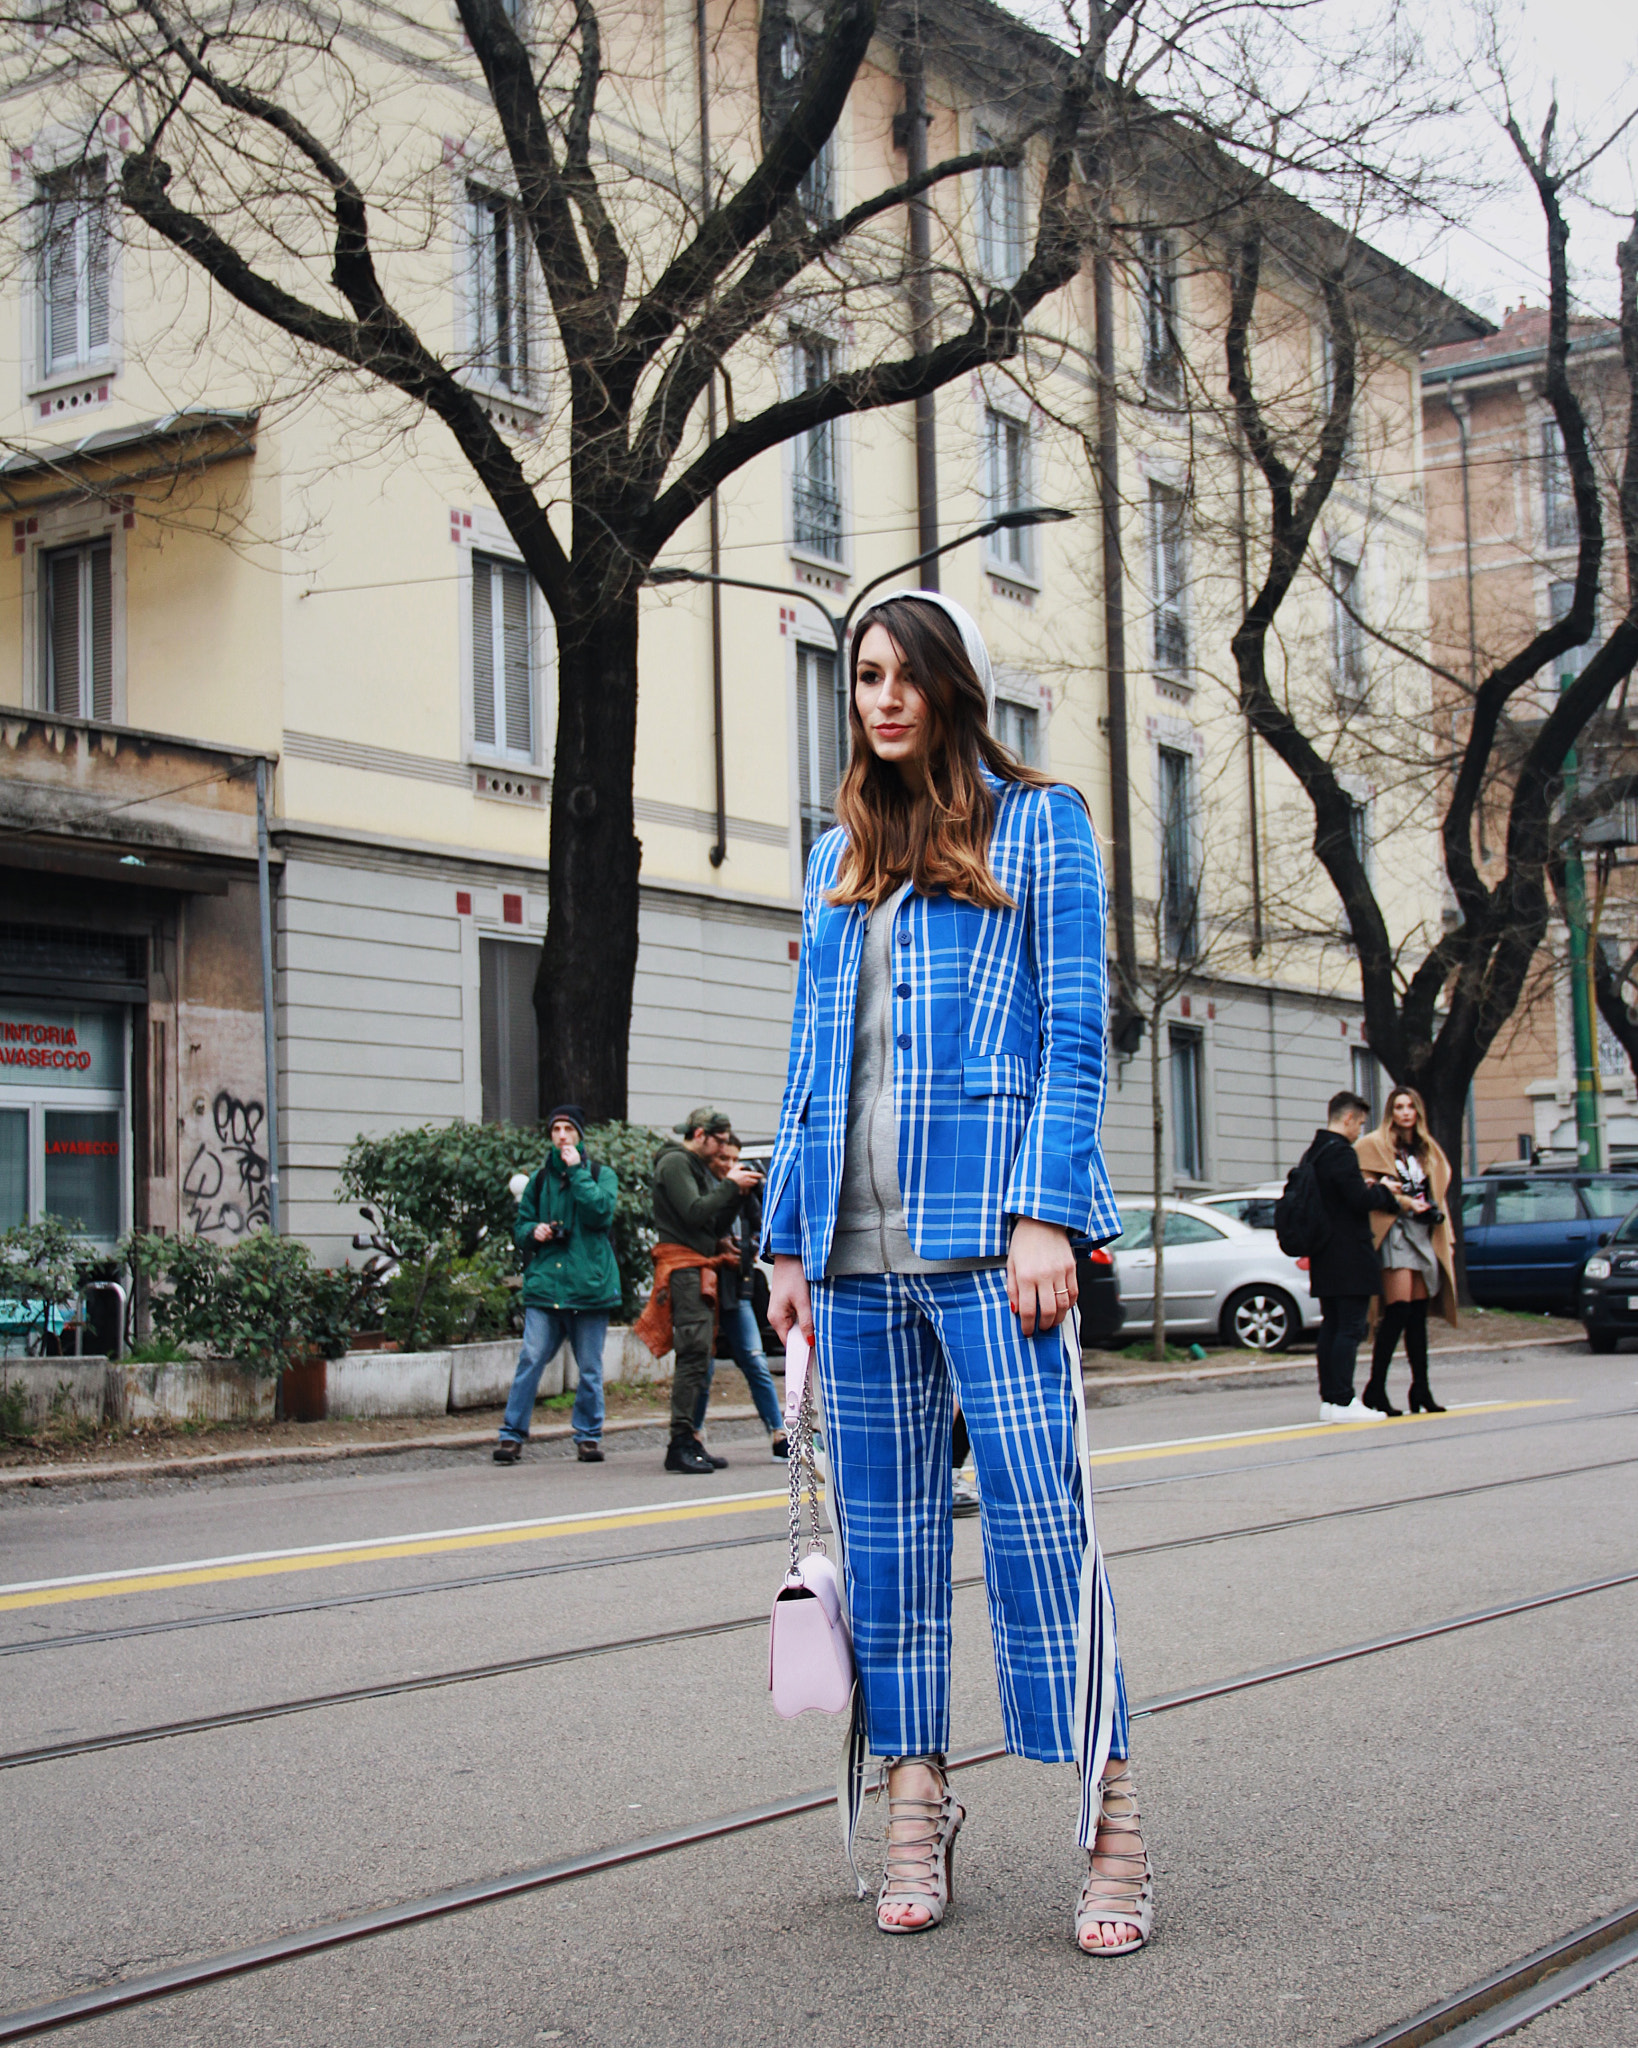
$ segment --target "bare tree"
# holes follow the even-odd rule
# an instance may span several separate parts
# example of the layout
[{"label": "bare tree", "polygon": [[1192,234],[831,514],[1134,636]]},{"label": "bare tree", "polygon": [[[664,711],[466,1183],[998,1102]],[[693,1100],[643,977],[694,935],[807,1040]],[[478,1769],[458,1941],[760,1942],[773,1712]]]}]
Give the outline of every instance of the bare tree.
[{"label": "bare tree", "polygon": [[[1316,527],[1339,476],[1355,404],[1358,343],[1353,280],[1344,264],[1323,278],[1332,368],[1329,401],[1309,463],[1294,462],[1255,386],[1251,344],[1267,240],[1255,213],[1249,216],[1235,255],[1226,348],[1228,379],[1239,430],[1263,486],[1266,514],[1262,578],[1232,639],[1241,703],[1253,727],[1295,777],[1312,808],[1314,850],[1338,895],[1357,956],[1370,1045],[1395,1082],[1416,1086],[1426,1099],[1431,1125],[1459,1174],[1461,1122],[1470,1081],[1518,1002],[1548,924],[1550,867],[1556,851],[1555,812],[1567,754],[1638,660],[1638,621],[1631,606],[1638,579],[1638,361],[1638,230],[1620,247],[1622,353],[1629,396],[1629,428],[1619,500],[1628,597],[1616,622],[1576,678],[1540,717],[1511,722],[1527,685],[1560,656],[1592,638],[1604,545],[1603,511],[1583,406],[1567,372],[1569,330],[1568,231],[1560,199],[1590,160],[1561,161],[1552,113],[1533,148],[1513,122],[1508,129],[1545,216],[1550,285],[1544,393],[1560,429],[1573,491],[1579,543],[1573,602],[1567,614],[1494,665],[1473,690],[1459,674],[1435,670],[1452,693],[1470,699],[1466,729],[1447,765],[1440,844],[1456,915],[1418,958],[1408,960],[1382,909],[1356,832],[1356,807],[1332,753],[1316,740],[1311,717],[1272,683],[1268,643],[1283,605],[1315,547]],[[1474,845],[1487,790],[1505,818],[1501,857],[1488,879]]]},{"label": "bare tree", "polygon": [[[389,288],[426,167],[406,166],[345,63],[349,38],[368,44],[371,24],[340,9],[193,6],[182,0],[142,0],[129,10],[62,9],[42,59],[26,22],[14,25],[10,84],[72,81],[81,99],[130,122],[116,187],[125,210],[239,306],[289,339],[300,353],[391,388],[442,422],[503,519],[556,624],[558,711],[550,816],[548,926],[534,995],[542,1045],[542,1100],[578,1098],[595,1117],[624,1113],[641,848],[633,826],[640,590],[660,550],[749,461],[840,416],[907,404],[1018,349],[1030,311],[1074,277],[1083,254],[1077,150],[1107,39],[1136,1],[1117,0],[1066,48],[997,19],[966,27],[1013,92],[1024,47],[1036,114],[1002,141],[930,164],[827,218],[804,204],[803,190],[882,26],[876,0],[829,0],[810,34],[783,0],[768,0],[755,27],[758,119],[748,168],[736,180],[712,165],[699,201],[677,180],[636,178],[603,136],[608,79],[603,23],[592,0],[564,0],[527,41],[507,0],[457,0],[469,54],[452,52],[440,75],[475,62],[543,290],[567,389],[566,449],[556,479],[543,478],[406,296]],[[1034,242],[1013,281],[988,284],[941,249],[939,306],[906,339],[903,210],[978,170],[1016,165],[1033,146]],[[835,310],[863,306],[864,359],[740,411],[767,376],[732,376],[735,353],[762,341],[764,362],[780,315],[803,293]],[[706,431],[707,397],[720,389],[729,401],[721,431]]]}]

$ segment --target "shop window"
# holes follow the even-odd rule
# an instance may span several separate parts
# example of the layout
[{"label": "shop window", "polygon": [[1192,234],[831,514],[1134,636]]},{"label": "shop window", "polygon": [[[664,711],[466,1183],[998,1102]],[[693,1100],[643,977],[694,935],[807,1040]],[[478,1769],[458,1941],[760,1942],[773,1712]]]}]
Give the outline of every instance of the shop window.
[{"label": "shop window", "polygon": [[799,644],[797,655],[798,768],[801,807],[802,859],[804,870],[814,843],[835,823],[834,798],[847,761],[849,741],[845,683],[839,675],[834,651]]},{"label": "shop window", "polygon": [[29,1219],[28,1159],[29,1139],[29,1112],[23,1108],[0,1108],[0,1229],[8,1229]]},{"label": "shop window", "polygon": [[532,994],[540,955],[536,947],[503,940],[481,939],[480,944],[480,1012],[482,1120],[532,1125],[539,1121],[539,1070],[538,1029]]},{"label": "shop window", "polygon": [[113,719],[112,544],[108,538],[47,552],[40,556],[42,695],[45,708],[61,716],[109,721]]},{"label": "shop window", "polygon": [[475,553],[472,558],[472,634],[473,737],[476,750],[528,761],[534,758],[533,700],[534,678],[531,589],[527,572],[517,564]]},{"label": "shop window", "polygon": [[48,1109],[44,1112],[44,1206],[46,1214],[59,1218],[92,1239],[115,1239],[120,1233],[120,1198],[123,1175],[120,1114],[113,1110]]},{"label": "shop window", "polygon": [[105,166],[101,161],[67,166],[40,178],[36,191],[40,214],[39,266],[41,369],[45,376],[72,370],[108,355],[110,336],[109,245]]}]

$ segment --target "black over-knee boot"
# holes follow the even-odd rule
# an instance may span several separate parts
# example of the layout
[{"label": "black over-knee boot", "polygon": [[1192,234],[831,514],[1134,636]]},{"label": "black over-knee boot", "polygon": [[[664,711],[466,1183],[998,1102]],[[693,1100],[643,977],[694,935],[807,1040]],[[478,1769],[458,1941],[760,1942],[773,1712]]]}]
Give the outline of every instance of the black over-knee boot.
[{"label": "black over-knee boot", "polygon": [[1405,1334],[1405,1346],[1412,1377],[1408,1406],[1412,1413],[1441,1413],[1446,1411],[1432,1396],[1429,1384],[1427,1323],[1430,1303],[1426,1298],[1408,1304],[1409,1317]]},{"label": "black over-knee boot", "polygon": [[1396,1416],[1402,1413],[1389,1402],[1386,1389],[1387,1375],[1400,1337],[1405,1329],[1410,1304],[1403,1302],[1383,1303],[1375,1335],[1370,1379],[1361,1396],[1364,1405],[1386,1415]]}]

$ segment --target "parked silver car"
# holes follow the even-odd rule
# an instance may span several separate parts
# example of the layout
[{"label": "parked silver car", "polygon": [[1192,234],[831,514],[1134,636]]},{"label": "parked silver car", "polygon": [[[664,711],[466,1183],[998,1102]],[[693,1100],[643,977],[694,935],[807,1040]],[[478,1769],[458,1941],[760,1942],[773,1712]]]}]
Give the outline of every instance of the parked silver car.
[{"label": "parked silver car", "polygon": [[1274,1205],[1284,1191],[1284,1181],[1263,1183],[1257,1186],[1199,1198],[1199,1206],[1214,1210],[1248,1225],[1255,1230],[1272,1232],[1274,1228]]},{"label": "parked silver car", "polygon": [[[1165,1206],[1164,1285],[1168,1336],[1221,1339],[1225,1343],[1267,1351],[1283,1349],[1321,1321],[1320,1305],[1310,1292],[1307,1272],[1280,1250],[1271,1233],[1253,1228],[1207,1203],[1181,1202]],[[1123,1234],[1107,1247],[1116,1262],[1125,1314],[1122,1336],[1152,1331],[1155,1259],[1152,1198],[1118,1198]]]}]

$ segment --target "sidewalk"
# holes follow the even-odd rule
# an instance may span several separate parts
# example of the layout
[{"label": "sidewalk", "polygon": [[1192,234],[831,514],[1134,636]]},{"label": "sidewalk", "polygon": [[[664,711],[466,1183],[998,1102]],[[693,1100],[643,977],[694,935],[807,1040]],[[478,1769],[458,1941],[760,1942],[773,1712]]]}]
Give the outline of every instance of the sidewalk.
[{"label": "sidewalk", "polygon": [[[138,1436],[86,1446],[14,1447],[0,1468],[0,1496],[19,1488],[197,1477],[415,1453],[473,1450],[493,1444],[502,1409],[453,1416],[314,1424],[276,1424],[253,1429],[211,1431],[194,1437]],[[1095,1405],[1108,1390],[1239,1380],[1308,1383],[1314,1371],[1312,1355],[1286,1353],[1273,1360],[1220,1351],[1197,1363],[1173,1367],[1139,1367],[1124,1357],[1089,1352],[1083,1367],[1087,1398]],[[634,1449],[648,1432],[657,1446],[665,1426],[669,1386],[657,1382],[611,1404],[604,1439],[628,1439]],[[1585,1344],[1580,1332],[1500,1343],[1453,1340],[1430,1347],[1443,1360]],[[726,1441],[762,1448],[763,1440],[755,1409],[747,1402],[732,1401],[711,1407],[710,1424],[733,1426]],[[535,1424],[530,1445],[566,1456],[573,1430],[567,1420]],[[717,1378],[743,1387],[740,1376],[722,1363]],[[228,1448],[209,1448],[225,1436],[241,1439]]]}]

